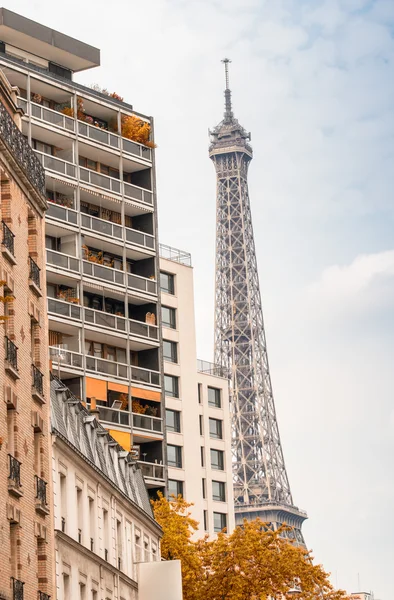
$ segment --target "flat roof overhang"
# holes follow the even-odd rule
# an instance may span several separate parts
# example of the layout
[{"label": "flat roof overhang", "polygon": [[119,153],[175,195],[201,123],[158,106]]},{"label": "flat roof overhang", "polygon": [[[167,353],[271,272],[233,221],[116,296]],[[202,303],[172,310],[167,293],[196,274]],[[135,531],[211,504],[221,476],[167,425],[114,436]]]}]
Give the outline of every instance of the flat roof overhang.
[{"label": "flat roof overhang", "polygon": [[100,50],[96,48],[20,15],[5,8],[0,7],[0,40],[15,47],[76,72],[95,67],[100,65]]}]

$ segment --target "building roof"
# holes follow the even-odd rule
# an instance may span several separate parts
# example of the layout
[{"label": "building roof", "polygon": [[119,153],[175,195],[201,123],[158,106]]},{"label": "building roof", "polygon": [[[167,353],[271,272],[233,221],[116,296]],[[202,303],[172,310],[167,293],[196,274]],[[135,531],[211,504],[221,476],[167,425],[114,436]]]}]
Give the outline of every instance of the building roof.
[{"label": "building roof", "polygon": [[131,454],[123,449],[93,415],[83,405],[60,380],[52,375],[51,382],[51,427],[52,433],[58,436],[71,447],[123,495],[153,520],[153,514],[141,469],[137,463],[131,458]]},{"label": "building roof", "polygon": [[100,65],[100,50],[87,44],[4,8],[0,8],[0,40],[20,49],[67,68],[72,71],[76,72]]}]

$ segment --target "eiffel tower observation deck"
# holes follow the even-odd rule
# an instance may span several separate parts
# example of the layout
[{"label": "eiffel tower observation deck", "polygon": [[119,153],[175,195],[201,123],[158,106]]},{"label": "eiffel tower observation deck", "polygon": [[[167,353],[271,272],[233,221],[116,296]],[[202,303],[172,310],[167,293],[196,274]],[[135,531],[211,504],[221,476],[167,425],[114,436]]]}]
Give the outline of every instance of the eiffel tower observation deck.
[{"label": "eiffel tower observation deck", "polygon": [[233,113],[228,69],[230,60],[224,59],[226,83],[224,119],[210,132],[211,138],[209,155],[215,166],[217,177],[216,236],[215,361],[230,377],[233,446],[232,451],[234,498],[237,524],[259,517],[274,528],[286,523],[292,528],[287,535],[304,545],[301,527],[308,515],[294,505],[282,450],[271,383],[265,335],[247,179],[249,166],[253,156],[250,140],[251,136],[239,123]]}]

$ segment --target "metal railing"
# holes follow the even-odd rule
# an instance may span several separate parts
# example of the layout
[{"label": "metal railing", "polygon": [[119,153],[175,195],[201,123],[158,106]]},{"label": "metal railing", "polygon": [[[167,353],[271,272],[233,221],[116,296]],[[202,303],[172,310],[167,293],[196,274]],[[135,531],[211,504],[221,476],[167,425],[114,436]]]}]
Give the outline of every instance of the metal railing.
[{"label": "metal railing", "polygon": [[190,253],[172,247],[164,244],[159,244],[159,253],[161,258],[182,264],[188,266],[192,266],[191,255]]},{"label": "metal railing", "polygon": [[93,309],[85,308],[84,309],[85,322],[93,324],[97,326],[119,331],[127,334],[127,320],[122,316],[115,315],[110,313]]},{"label": "metal railing", "polygon": [[8,454],[9,460],[9,477],[8,475],[9,482],[13,487],[17,488],[21,487],[20,475],[20,471],[21,463],[14,457],[10,454]]},{"label": "metal railing", "polygon": [[133,428],[135,428],[158,433],[163,433],[163,423],[161,418],[146,415],[138,414],[133,413]]},{"label": "metal railing", "polygon": [[[122,410],[109,408],[101,406],[96,406],[99,413],[99,420],[108,423],[126,426],[130,428],[130,413]],[[90,408],[89,403],[86,407]]]},{"label": "metal railing", "polygon": [[42,397],[44,393],[43,380],[44,376],[38,368],[33,364],[32,367],[33,387]]},{"label": "metal railing", "polygon": [[62,206],[52,202],[48,202],[48,208],[46,213],[46,217],[53,218],[64,222],[77,225],[78,223],[78,214],[75,210],[68,208]]},{"label": "metal railing", "polygon": [[154,340],[158,340],[158,332],[159,334],[158,326],[149,324],[135,320],[129,319],[128,324],[129,322],[129,333],[136,336],[148,338]]},{"label": "metal railing", "polygon": [[83,260],[83,273],[105,281],[110,283],[114,283],[118,285],[124,285],[124,275],[125,275],[123,271],[95,263],[89,261]]},{"label": "metal railing", "polygon": [[45,592],[39,591],[38,594],[38,600],[50,600],[51,596]]},{"label": "metal railing", "polygon": [[3,142],[16,160],[35,189],[45,197],[45,172],[30,145],[16,125],[3,104],[0,102],[0,137]]},{"label": "metal railing", "polygon": [[122,182],[118,179],[97,172],[92,170],[81,167],[79,167],[79,172],[80,180],[94,186],[105,189],[112,192],[121,195],[121,186]]},{"label": "metal railing", "polygon": [[46,490],[47,484],[45,481],[36,475],[35,477],[36,481],[36,498],[40,503],[42,506],[46,506],[47,504]]},{"label": "metal railing", "polygon": [[37,287],[38,288],[40,288],[40,269],[34,260],[30,257],[29,256],[30,269],[29,273],[29,277],[32,281]]},{"label": "metal railing", "polygon": [[118,378],[128,380],[128,365],[105,359],[98,358],[91,356],[86,356],[86,369],[93,372],[98,373],[109,375]]},{"label": "metal railing", "polygon": [[81,217],[82,221],[81,222],[83,228],[91,230],[96,232],[102,234],[121,240],[123,239],[123,227],[119,225],[106,220],[84,214],[82,214]]},{"label": "metal railing", "polygon": [[152,279],[148,279],[148,278],[133,274],[128,273],[127,278],[127,287],[136,290],[141,291],[152,294],[156,294],[157,289],[156,286],[156,280]]},{"label": "metal railing", "polygon": [[148,161],[152,161],[152,153],[151,149],[145,146],[133,141],[127,139],[122,137],[122,147],[124,152],[138,156]]},{"label": "metal railing", "polygon": [[197,371],[203,373],[214,375],[219,377],[228,378],[229,376],[229,371],[227,368],[211,362],[198,359],[197,362]]},{"label": "metal railing", "polygon": [[73,256],[65,254],[64,253],[51,250],[46,250],[46,256],[47,264],[70,271],[79,273],[80,270],[79,259]]},{"label": "metal railing", "polygon": [[156,479],[164,481],[165,479],[164,469],[164,465],[142,461],[138,461],[143,475],[146,478]]},{"label": "metal railing", "polygon": [[68,366],[72,368],[79,369],[83,369],[83,357],[80,353],[63,349],[62,347],[50,346],[50,355],[52,362],[57,364],[61,367]]},{"label": "metal railing", "polygon": [[160,386],[160,374],[159,372],[140,367],[131,366],[131,377],[132,381],[138,382],[142,382],[151,385],[156,386]]},{"label": "metal railing", "polygon": [[18,96],[17,101],[18,107],[23,108],[21,109],[25,112],[23,113],[28,113],[28,104],[27,100],[23,98]]},{"label": "metal railing", "polygon": [[82,136],[94,141],[107,145],[113,148],[120,149],[122,142],[122,148],[124,153],[130,154],[144,159],[150,161],[152,160],[152,154],[151,149],[136,142],[123,138],[118,135],[85,122],[78,121],[78,133]]},{"label": "metal railing", "polygon": [[2,222],[3,236],[2,241],[2,245],[14,256],[15,256],[14,249],[14,241],[15,235],[3,220]]},{"label": "metal railing", "polygon": [[152,235],[136,230],[129,228],[125,228],[126,236],[126,245],[128,242],[130,243],[154,250],[155,248],[155,239]]},{"label": "metal railing", "polygon": [[48,313],[74,320],[81,320],[81,306],[65,301],[56,299],[48,298]]},{"label": "metal railing", "polygon": [[51,171],[74,178],[76,178],[76,165],[68,161],[63,160],[63,159],[34,150],[35,153],[39,161],[44,168]]},{"label": "metal railing", "polygon": [[52,125],[74,132],[75,130],[75,120],[72,118],[60,112],[44,107],[37,103],[31,102],[31,116],[46,122]]},{"label": "metal railing", "polygon": [[11,367],[17,371],[18,369],[17,353],[18,349],[16,345],[6,336],[5,337],[5,358],[7,362],[11,365]]},{"label": "metal railing", "polygon": [[142,202],[146,204],[153,205],[153,193],[150,191],[140,187],[124,182],[124,197],[128,198]]},{"label": "metal railing", "polygon": [[24,598],[24,582],[12,577],[11,579],[12,581],[12,600],[23,600]]}]

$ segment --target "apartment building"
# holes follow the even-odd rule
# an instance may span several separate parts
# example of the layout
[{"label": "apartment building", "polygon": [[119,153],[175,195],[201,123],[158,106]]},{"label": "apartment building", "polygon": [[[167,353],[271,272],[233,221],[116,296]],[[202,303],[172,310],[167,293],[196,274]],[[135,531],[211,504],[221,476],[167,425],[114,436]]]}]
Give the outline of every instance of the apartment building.
[{"label": "apartment building", "polygon": [[190,254],[160,244],[160,277],[164,370],[168,480],[168,495],[181,495],[194,505],[191,510],[193,516],[199,523],[198,538],[208,533],[211,538],[225,527],[230,533],[234,527],[234,514],[232,486],[231,442],[228,379],[220,376],[217,368],[209,362],[197,361],[193,276]]},{"label": "apartment building", "polygon": [[54,377],[51,383],[52,416],[51,420],[53,449],[52,470],[54,497],[55,549],[56,561],[56,599],[61,600],[138,600],[139,564],[160,561],[160,544],[161,530],[154,519],[143,477],[142,471],[129,452],[125,451],[99,422],[97,410],[88,410],[61,381]]},{"label": "apartment building", "polygon": [[17,102],[22,111],[22,132],[45,170],[45,193],[48,203],[45,227],[47,285],[50,353],[53,372],[71,389],[75,396],[97,406],[102,423],[125,450],[132,451],[142,462],[147,485],[153,494],[165,486],[163,454],[162,374],[160,353],[159,302],[157,286],[158,256],[154,155],[152,138],[153,120],[138,113],[115,93],[83,86],[75,82],[75,73],[100,66],[100,50],[2,8],[0,12],[0,66],[12,84],[19,89]]},{"label": "apartment building", "polygon": [[0,504],[0,598],[18,600],[25,598],[48,600],[53,593],[52,490],[50,482],[49,379],[47,374],[48,352],[45,310],[46,303],[44,241],[44,214],[47,207],[44,170],[21,132],[21,112],[17,106],[17,90],[13,88],[0,70],[0,217],[1,223],[0,284],[0,493],[2,500]]}]

